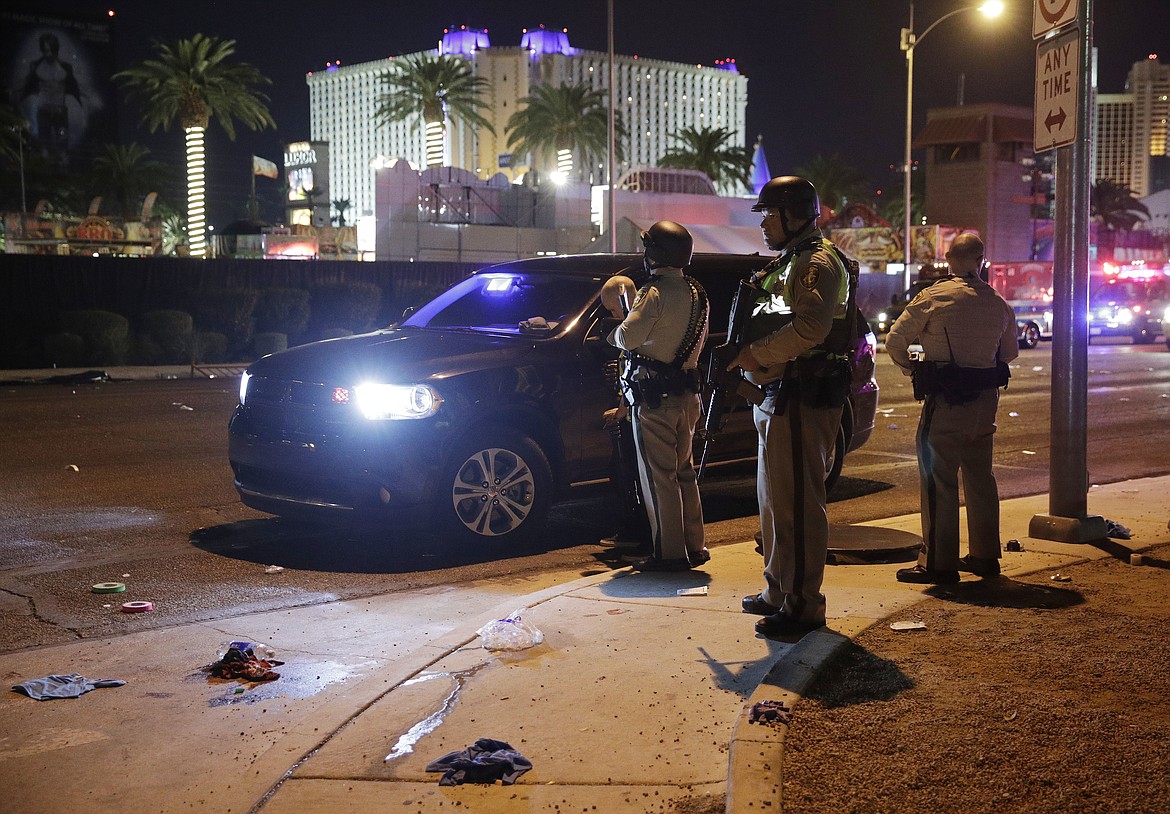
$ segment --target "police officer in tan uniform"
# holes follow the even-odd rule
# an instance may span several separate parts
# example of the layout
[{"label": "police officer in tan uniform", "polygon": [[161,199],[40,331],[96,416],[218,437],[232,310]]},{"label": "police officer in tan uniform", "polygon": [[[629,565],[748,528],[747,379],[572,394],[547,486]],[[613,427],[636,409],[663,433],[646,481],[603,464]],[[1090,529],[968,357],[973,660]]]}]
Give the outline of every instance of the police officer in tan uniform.
[{"label": "police officer in tan uniform", "polygon": [[[898,581],[925,584],[956,583],[962,570],[990,578],[1000,573],[999,498],[992,466],[993,440],[1000,387],[1008,381],[1007,363],[1018,357],[1015,314],[1001,295],[978,276],[984,264],[984,245],[974,233],[959,234],[946,256],[952,273],[920,292],[893,325],[885,342],[890,358],[907,375],[915,376],[915,395],[924,399],[916,440],[920,477],[923,544],[915,566],[897,571]],[[970,555],[960,558],[958,477],[961,470],[966,501]],[[921,347],[923,360],[912,360],[908,347],[916,341]]]},{"label": "police officer in tan uniform", "polygon": [[752,211],[762,212],[762,233],[769,248],[781,253],[755,276],[763,292],[748,323],[748,342],[731,365],[741,367],[749,380],[764,387],[766,398],[753,412],[760,440],[757,485],[763,548],[765,589],[742,600],[743,611],[765,617],[756,623],[756,631],[768,637],[798,636],[825,623],[826,605],[821,589],[828,548],[826,473],[848,391],[849,368],[840,346],[830,347],[830,334],[839,335],[845,328],[850,277],[832,245],[824,239],[816,223],[820,210],[818,194],[810,181],[793,175],[772,178],[762,189]]},{"label": "police officer in tan uniform", "polygon": [[659,221],[642,233],[645,266],[651,271],[650,281],[640,288],[629,313],[610,335],[609,342],[631,354],[623,380],[638,459],[639,478],[653,539],[653,555],[633,565],[636,569],[650,571],[682,571],[701,565],[711,558],[704,544],[703,515],[692,457],[693,435],[701,414],[698,362],[708,331],[708,302],[702,287],[681,271],[691,262],[694,241],[685,227],[670,221]]}]

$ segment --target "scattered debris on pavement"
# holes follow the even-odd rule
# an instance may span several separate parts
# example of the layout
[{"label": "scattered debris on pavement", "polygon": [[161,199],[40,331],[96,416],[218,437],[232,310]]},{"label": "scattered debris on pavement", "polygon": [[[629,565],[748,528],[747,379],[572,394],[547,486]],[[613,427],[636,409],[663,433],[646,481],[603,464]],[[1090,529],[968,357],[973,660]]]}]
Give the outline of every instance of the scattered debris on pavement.
[{"label": "scattered debris on pavement", "polygon": [[440,786],[452,786],[467,783],[493,784],[498,780],[503,785],[513,785],[519,777],[532,768],[532,762],[506,742],[488,738],[481,738],[465,750],[451,752],[433,761],[426,766],[425,772],[444,772],[439,781]]},{"label": "scattered debris on pavement", "polygon": [[772,700],[764,700],[753,704],[749,711],[748,723],[759,724],[774,727],[788,726],[792,721],[793,717],[792,711],[785,702]]},{"label": "scattered debris on pavement", "polygon": [[120,582],[104,582],[95,584],[91,586],[91,592],[99,594],[104,594],[124,592],[126,588],[125,584]]},{"label": "scattered debris on pavement", "polygon": [[1132,531],[1128,528],[1115,521],[1106,518],[1105,520],[1107,531],[1107,537],[1114,539],[1131,539]]},{"label": "scattered debris on pavement", "polygon": [[925,630],[927,625],[921,621],[897,621],[890,624],[890,628],[895,631],[902,631]]},{"label": "scattered debris on pavement", "polygon": [[1058,582],[1071,582],[1071,577],[1060,573],[1056,573],[1050,577],[1051,581]]},{"label": "scattered debris on pavement", "polygon": [[152,602],[148,601],[130,601],[122,604],[121,609],[123,613],[143,613],[153,611],[154,607]]},{"label": "scattered debris on pavement", "polygon": [[676,596],[704,596],[708,595],[708,585],[693,587],[676,589]]},{"label": "scattered debris on pavement", "polygon": [[210,673],[217,677],[227,679],[241,679],[254,682],[275,680],[280,678],[280,674],[271,669],[275,666],[281,666],[285,662],[257,656],[271,654],[271,650],[265,647],[261,653],[257,653],[257,648],[264,647],[245,642],[232,642],[228,647],[219,660],[209,666]]},{"label": "scattered debris on pavement", "polygon": [[90,679],[78,674],[52,674],[44,677],[30,680],[13,686],[12,690],[26,695],[36,700],[46,700],[77,697],[97,688],[117,687],[124,685],[126,681],[115,679]]},{"label": "scattered debris on pavement", "polygon": [[281,566],[275,565],[269,565],[264,568],[266,574],[273,574],[282,572],[285,569]]},{"label": "scattered debris on pavement", "polygon": [[517,609],[504,618],[492,621],[480,628],[476,633],[483,639],[482,648],[490,650],[519,650],[528,649],[543,642],[543,633],[523,617],[523,609]]},{"label": "scattered debris on pavement", "polygon": [[1021,552],[1023,551],[1021,543],[1018,539],[1009,539],[1006,544],[1006,550],[1009,552]]}]

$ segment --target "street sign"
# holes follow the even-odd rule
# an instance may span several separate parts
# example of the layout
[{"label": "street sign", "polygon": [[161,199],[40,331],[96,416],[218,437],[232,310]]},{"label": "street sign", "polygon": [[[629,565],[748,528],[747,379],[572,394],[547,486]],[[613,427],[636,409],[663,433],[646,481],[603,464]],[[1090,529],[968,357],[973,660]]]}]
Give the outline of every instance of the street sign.
[{"label": "street sign", "polygon": [[1037,153],[1068,145],[1074,141],[1077,130],[1078,86],[1080,63],[1077,46],[1080,40],[1080,31],[1074,30],[1064,35],[1038,44],[1036,55],[1036,74],[1034,116],[1034,149]]},{"label": "street sign", "polygon": [[1078,17],[1081,3],[1076,0],[1034,0],[1033,29],[1033,39],[1041,39],[1049,33],[1064,26],[1079,22]]}]

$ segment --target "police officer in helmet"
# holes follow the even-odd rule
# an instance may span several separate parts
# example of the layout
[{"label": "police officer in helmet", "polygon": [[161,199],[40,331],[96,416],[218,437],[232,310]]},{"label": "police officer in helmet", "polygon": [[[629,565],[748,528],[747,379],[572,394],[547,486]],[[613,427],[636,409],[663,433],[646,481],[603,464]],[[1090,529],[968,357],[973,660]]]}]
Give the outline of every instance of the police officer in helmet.
[{"label": "police officer in helmet", "polygon": [[772,639],[799,636],[826,623],[825,598],[821,591],[829,536],[825,479],[848,391],[849,291],[849,274],[842,257],[816,226],[821,207],[814,184],[799,176],[780,176],[764,185],[752,210],[762,214],[761,228],[766,246],[780,254],[754,276],[761,290],[747,327],[747,341],[730,367],[740,366],[748,379],[765,389],[765,400],[752,411],[761,442],[757,481],[764,560],[764,588],[759,594],[743,598],[743,612],[760,615],[756,631]]},{"label": "police officer in helmet", "polygon": [[701,411],[698,362],[708,331],[708,304],[705,290],[694,280],[684,275],[683,269],[691,263],[693,240],[686,228],[675,222],[661,220],[642,233],[645,266],[651,279],[638,290],[629,313],[608,337],[610,343],[629,353],[629,364],[623,378],[623,392],[628,403],[638,463],[639,480],[652,535],[652,556],[635,564],[637,570],[679,571],[697,567],[711,558],[704,542],[702,510],[692,456],[692,442]]}]

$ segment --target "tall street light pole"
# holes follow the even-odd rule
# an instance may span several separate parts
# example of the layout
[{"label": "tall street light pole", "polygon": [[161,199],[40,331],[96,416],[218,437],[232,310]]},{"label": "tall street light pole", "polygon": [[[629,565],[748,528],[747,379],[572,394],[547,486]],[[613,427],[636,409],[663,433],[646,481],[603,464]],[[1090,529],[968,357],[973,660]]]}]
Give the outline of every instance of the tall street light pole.
[{"label": "tall street light pole", "polygon": [[915,47],[935,28],[945,20],[968,11],[979,11],[989,18],[994,18],[1003,12],[1004,6],[1002,0],[989,0],[979,5],[965,6],[945,14],[919,34],[914,34],[914,4],[912,0],[909,9],[909,26],[901,29],[900,40],[900,49],[906,53],[907,74],[904,166],[904,257],[903,290],[908,289],[910,285],[912,254],[912,217],[911,212],[912,132],[913,70],[913,57]]},{"label": "tall street light pole", "polygon": [[616,85],[614,73],[615,66],[614,37],[614,0],[608,0],[608,98],[609,102],[608,119],[608,162],[607,221],[606,228],[608,232],[610,252],[615,254],[617,250],[615,199],[616,168],[616,112],[615,89]]}]

